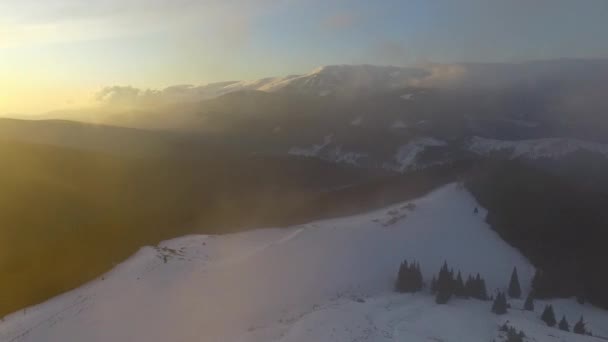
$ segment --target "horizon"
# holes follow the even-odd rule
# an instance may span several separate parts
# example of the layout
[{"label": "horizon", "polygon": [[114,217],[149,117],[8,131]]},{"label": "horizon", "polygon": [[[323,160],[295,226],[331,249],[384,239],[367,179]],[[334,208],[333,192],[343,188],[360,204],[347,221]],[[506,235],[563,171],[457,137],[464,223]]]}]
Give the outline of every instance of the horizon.
[{"label": "horizon", "polygon": [[[523,66],[537,64],[557,62],[563,63],[574,62],[580,63],[603,62],[608,62],[608,58],[577,58],[563,57],[551,59],[535,59],[506,62],[474,62],[440,63],[423,62],[409,65],[378,64],[364,63],[352,63],[326,64],[313,67],[305,72],[277,75],[266,75],[258,78],[242,79],[220,79],[212,82],[198,83],[167,84],[156,88],[150,87],[135,87],[130,84],[102,85],[85,93],[81,102],[69,102],[39,111],[20,112],[16,111],[0,111],[0,118],[25,119],[37,120],[52,119],[87,122],[86,118],[55,116],[47,117],[59,113],[74,113],[81,111],[99,110],[103,111],[122,110],[126,109],[116,105],[114,95],[118,95],[118,103],[124,94],[128,97],[133,96],[144,99],[150,96],[156,96],[174,90],[194,90],[198,88],[224,84],[231,85],[242,83],[246,84],[266,79],[284,79],[292,77],[303,77],[320,73],[327,67],[348,67],[354,70],[363,67],[386,68],[416,69],[425,70],[431,72],[427,77],[433,79],[431,83],[425,84],[425,76],[418,80],[427,86],[440,86],[447,82],[457,86],[468,78],[471,67],[490,66],[497,68],[507,66]],[[172,103],[176,104],[192,102],[192,100],[181,99]],[[514,80],[502,80],[504,86]],[[449,73],[455,69],[459,69],[456,75]],[[242,90],[254,90],[268,92],[264,90],[243,88]],[[485,76],[487,70],[475,76]],[[135,102],[131,105],[135,108],[141,106]],[[211,98],[224,95],[232,91],[219,95],[211,96]],[[434,69],[438,69],[438,75],[434,75]],[[420,85],[414,83],[415,87]],[[136,101],[130,98],[129,101]]]},{"label": "horizon", "polygon": [[298,1],[266,0],[254,2],[241,0],[221,1],[214,0],[198,1],[99,1],[50,0],[42,4],[29,0],[23,1],[9,0],[0,5],[0,51],[3,61],[0,65],[0,114],[40,114],[54,110],[92,105],[94,94],[105,87],[129,85],[140,89],[158,89],[185,84],[199,85],[231,80],[253,80],[265,77],[305,73],[320,65],[361,64],[407,66],[422,64],[501,63],[556,59],[592,59],[608,57],[608,43],[603,38],[607,25],[604,19],[608,11],[608,2],[593,0],[574,3],[566,1],[512,2],[469,0],[456,3],[449,1],[430,3],[423,1],[369,3],[365,1]]}]

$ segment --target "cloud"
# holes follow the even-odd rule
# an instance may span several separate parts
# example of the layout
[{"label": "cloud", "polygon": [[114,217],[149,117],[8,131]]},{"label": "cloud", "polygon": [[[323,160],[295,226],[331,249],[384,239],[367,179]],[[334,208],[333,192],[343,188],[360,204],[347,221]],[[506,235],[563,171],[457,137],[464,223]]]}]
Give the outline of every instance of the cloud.
[{"label": "cloud", "polygon": [[430,73],[426,76],[418,79],[414,79],[410,81],[410,85],[422,87],[441,87],[458,86],[465,80],[468,75],[468,71],[466,66],[455,64],[432,64],[422,67]]},{"label": "cloud", "polygon": [[129,86],[109,86],[111,87],[106,87],[94,95],[95,100],[104,105],[122,107],[130,107],[139,105],[143,103],[148,99],[158,93],[157,91],[147,90],[143,91],[139,89]]},{"label": "cloud", "polygon": [[181,103],[190,103],[204,100],[222,95],[230,91],[228,86],[236,82],[228,81],[230,82],[221,82],[198,86],[190,85],[175,85],[162,89],[141,89],[130,86],[113,86],[105,87],[93,95],[94,99],[99,105],[108,107],[123,108],[147,107],[160,106]]}]

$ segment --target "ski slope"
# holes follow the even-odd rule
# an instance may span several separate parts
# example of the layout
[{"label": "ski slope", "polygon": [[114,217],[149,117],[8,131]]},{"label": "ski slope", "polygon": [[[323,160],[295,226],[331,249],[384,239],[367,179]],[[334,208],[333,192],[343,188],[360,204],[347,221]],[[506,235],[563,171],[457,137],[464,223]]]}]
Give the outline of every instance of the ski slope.
[{"label": "ski slope", "polygon": [[[7,316],[0,324],[0,342],[129,341],[153,342],[218,341],[226,342],[365,341],[500,341],[498,326],[507,320],[535,341],[602,341],[598,338],[576,335],[546,327],[538,317],[544,305],[537,300],[535,313],[522,311],[523,301],[510,301],[513,307],[506,316],[490,314],[490,302],[452,299],[447,305],[436,305],[432,296],[426,292],[412,295],[393,293],[393,285],[399,264],[404,258],[420,261],[425,280],[429,282],[445,260],[465,274],[479,272],[485,277],[490,294],[495,289],[504,289],[514,266],[518,268],[523,292],[527,293],[534,268],[514,249],[502,241],[484,222],[485,211],[473,212],[478,205],[469,193],[456,183],[443,187],[419,199],[369,213],[281,229],[265,229],[222,236],[188,236],[164,242],[156,247],[146,247],[102,277],[77,289],[39,305]],[[564,312],[572,326],[582,313],[594,334],[608,336],[608,312],[566,299],[552,301],[559,320]]]}]

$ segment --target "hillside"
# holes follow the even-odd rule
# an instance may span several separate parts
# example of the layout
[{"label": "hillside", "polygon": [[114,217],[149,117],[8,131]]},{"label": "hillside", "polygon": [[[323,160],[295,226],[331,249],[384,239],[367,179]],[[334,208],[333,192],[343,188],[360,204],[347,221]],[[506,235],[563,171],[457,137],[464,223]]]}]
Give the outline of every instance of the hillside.
[{"label": "hillside", "polygon": [[[399,263],[405,258],[420,261],[426,283],[445,260],[466,274],[480,272],[487,281],[489,292],[506,287],[512,267],[518,267],[524,293],[529,291],[529,282],[534,269],[524,257],[501,240],[485,223],[485,209],[473,213],[479,205],[461,185],[451,184],[412,202],[405,202],[369,213],[280,229],[266,229],[222,236],[208,235],[192,235],[163,242],[155,247],[146,247],[108,273],[77,289],[37,306],[9,315],[0,325],[0,340],[20,342],[81,340],[86,341],[188,341],[204,339],[210,341],[390,341],[395,340],[422,341],[503,341],[497,328],[505,322],[525,332],[528,341],[601,341],[595,337],[576,335],[545,326],[539,318],[544,302],[536,301],[536,312],[521,311],[522,301],[512,300],[508,315],[498,316],[490,313],[490,302],[454,299],[446,305],[437,305],[427,291],[417,294],[395,294],[392,289]],[[588,305],[581,306],[572,299],[551,301],[558,315],[566,314],[571,323],[582,313],[595,336],[607,336],[608,313]]]},{"label": "hillside", "polygon": [[489,209],[488,222],[497,233],[506,241],[517,248],[538,267],[546,272],[548,286],[543,292],[542,296],[553,297],[567,297],[578,295],[604,308],[608,308],[608,296],[605,290],[608,286],[608,275],[605,268],[608,252],[605,247],[608,236],[608,215],[605,209],[608,205],[608,197],[599,186],[590,187],[571,175],[561,175],[553,170],[547,170],[523,161],[495,161],[484,164],[468,177],[467,186],[484,207]]},{"label": "hillside", "polygon": [[222,233],[284,221],[323,191],[361,182],[374,176],[365,171],[349,169],[316,161],[287,158],[241,158],[204,154],[193,159],[178,156],[146,157],[119,156],[62,147],[0,141],[2,164],[0,171],[0,276],[5,281],[0,282],[0,293],[11,293],[0,298],[0,314],[5,314],[39,302],[77,286],[106,271],[144,245],[192,232]]}]

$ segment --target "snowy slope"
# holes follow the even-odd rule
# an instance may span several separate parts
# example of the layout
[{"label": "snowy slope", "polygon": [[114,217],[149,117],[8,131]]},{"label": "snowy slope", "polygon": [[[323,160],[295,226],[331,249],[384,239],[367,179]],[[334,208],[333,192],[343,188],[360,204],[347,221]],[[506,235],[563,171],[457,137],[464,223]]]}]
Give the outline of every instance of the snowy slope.
[{"label": "snowy slope", "polygon": [[324,138],[322,143],[306,147],[293,147],[288,150],[287,153],[292,156],[311,157],[318,158],[327,161],[338,163],[344,163],[356,166],[360,166],[360,160],[366,158],[368,154],[349,151],[345,150],[341,145],[331,145],[334,141],[334,135],[326,135]]},{"label": "snowy slope", "polygon": [[420,137],[400,147],[399,148],[394,157],[394,161],[389,163],[385,163],[384,168],[400,172],[404,172],[408,170],[414,169],[420,166],[416,163],[418,155],[428,147],[439,146],[444,146],[448,143],[444,141],[436,139],[432,137]]},{"label": "snowy slope", "polygon": [[533,159],[544,158],[559,158],[578,151],[585,151],[598,153],[608,158],[608,146],[603,144],[574,139],[560,138],[551,138],[524,140],[513,141],[489,139],[478,137],[473,137],[469,143],[468,149],[473,152],[482,155],[486,155],[498,152],[503,153],[507,153],[509,157],[513,159],[521,157],[525,157]]},{"label": "snowy slope", "polygon": [[[598,339],[565,333],[544,326],[538,318],[542,305],[537,301],[535,314],[517,310],[522,304],[514,301],[509,314],[499,317],[490,313],[490,303],[473,300],[453,300],[446,305],[436,305],[429,294],[406,295],[393,293],[393,284],[400,261],[404,258],[419,260],[427,282],[446,258],[454,268],[466,273],[480,272],[486,279],[489,290],[504,287],[513,267],[517,266],[525,294],[534,269],[519,253],[501,240],[484,222],[485,210],[475,215],[472,210],[479,205],[460,185],[452,184],[435,191],[409,205],[402,203],[385,209],[356,216],[322,221],[284,229],[266,229],[222,236],[188,236],[164,242],[157,247],[146,247],[102,278],[47,302],[6,317],[0,324],[0,341],[88,341],[270,341],[281,342],[306,341],[489,341],[496,337],[498,325],[507,320],[539,341],[594,341]],[[582,312],[595,334],[608,336],[608,313],[588,306],[582,307],[572,300],[554,301],[557,316],[566,313],[572,324]]]}]

